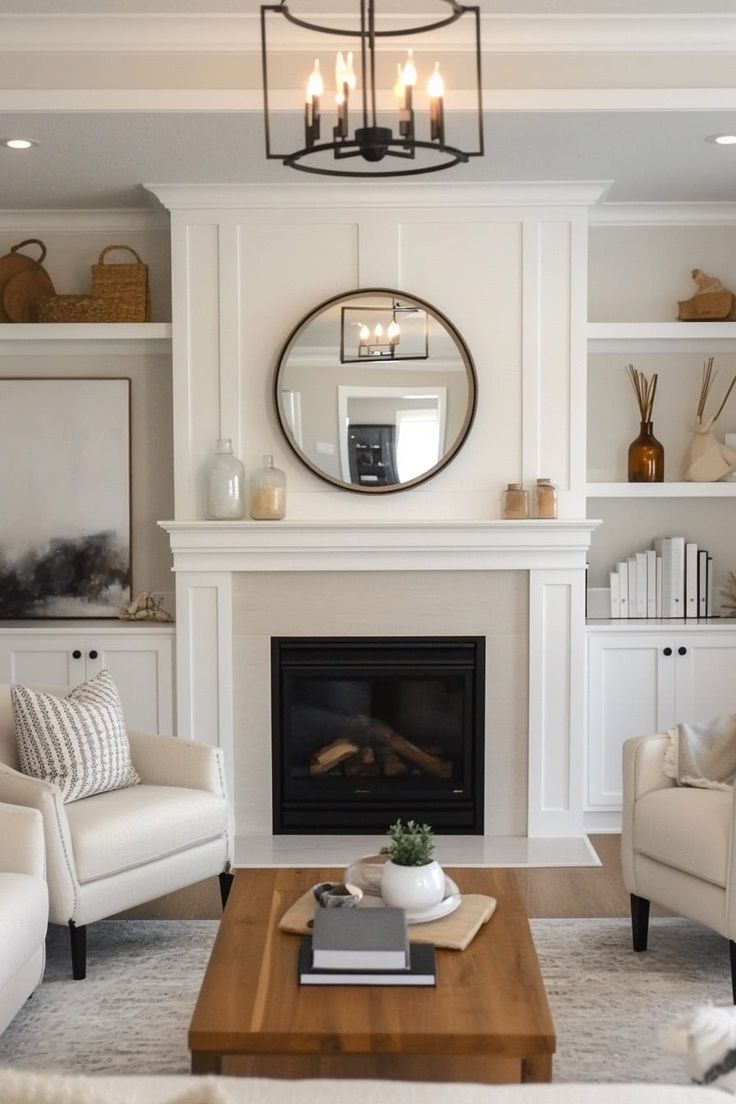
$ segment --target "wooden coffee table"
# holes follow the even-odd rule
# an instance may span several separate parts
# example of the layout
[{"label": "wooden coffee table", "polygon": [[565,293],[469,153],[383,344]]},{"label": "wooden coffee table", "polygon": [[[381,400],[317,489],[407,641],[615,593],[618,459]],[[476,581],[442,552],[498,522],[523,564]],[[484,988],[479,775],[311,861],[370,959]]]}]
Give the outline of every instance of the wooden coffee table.
[{"label": "wooden coffee table", "polygon": [[343,870],[271,869],[238,870],[207,969],[189,1031],[192,1072],[281,1077],[355,1077],[490,1083],[551,1080],[555,1032],[527,920],[512,871],[462,868],[448,871],[464,891],[491,895],[499,899],[496,913],[465,951],[437,951],[438,981],[436,988],[374,987],[300,987],[297,981],[298,936],[278,931],[279,918],[302,892],[321,880],[340,880]]}]

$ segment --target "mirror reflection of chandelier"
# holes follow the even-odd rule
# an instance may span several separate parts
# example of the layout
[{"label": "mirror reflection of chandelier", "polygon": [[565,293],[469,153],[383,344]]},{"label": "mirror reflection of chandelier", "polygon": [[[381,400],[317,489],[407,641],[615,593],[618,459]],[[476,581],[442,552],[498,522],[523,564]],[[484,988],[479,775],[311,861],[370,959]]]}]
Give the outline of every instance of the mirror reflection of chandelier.
[{"label": "mirror reflection of chandelier", "polygon": [[[307,0],[261,6],[262,54],[266,155],[300,171],[335,176],[404,176],[439,171],[483,154],[482,88],[479,7],[462,5],[456,0],[429,0],[449,9],[427,24],[413,25],[410,17],[389,20],[376,9],[383,0],[350,0],[359,10],[349,17],[334,16],[336,27],[326,24],[327,16],[306,17],[300,11]],[[276,16],[305,32],[303,45],[288,40],[289,52],[314,55],[313,69],[305,78],[303,121],[297,149],[279,153],[272,150],[272,103],[275,98],[269,88],[269,63],[279,51],[270,49],[266,35]],[[449,142],[445,108],[447,92],[441,65],[428,51],[443,48],[434,32],[462,20],[469,26],[475,62],[463,70],[463,80],[471,79],[470,102],[457,100],[463,115],[472,117],[472,150]],[[317,49],[325,55],[325,35],[335,36],[338,50],[328,53],[324,70]],[[377,70],[385,75],[395,69],[393,89],[377,87]],[[406,41],[422,35],[417,47],[421,62]],[[275,29],[277,43],[282,25]],[[320,36],[315,49],[313,35]]]},{"label": "mirror reflection of chandelier", "polygon": [[389,306],[364,305],[359,308],[349,306],[341,308],[340,363],[352,363],[361,361],[400,360],[426,360],[429,355],[429,338],[428,317],[426,311],[402,304],[399,300],[393,300]]}]

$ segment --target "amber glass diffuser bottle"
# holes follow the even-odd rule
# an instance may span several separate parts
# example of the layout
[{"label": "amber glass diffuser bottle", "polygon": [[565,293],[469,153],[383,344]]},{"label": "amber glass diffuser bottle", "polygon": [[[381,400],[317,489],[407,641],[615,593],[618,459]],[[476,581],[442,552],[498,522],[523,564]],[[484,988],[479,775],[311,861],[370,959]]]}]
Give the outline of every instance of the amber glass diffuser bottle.
[{"label": "amber glass diffuser bottle", "polygon": [[653,430],[652,413],[658,377],[655,372],[648,381],[644,373],[629,364],[627,370],[635,395],[641,418],[639,435],[630,445],[628,451],[628,482],[664,482],[664,448],[654,435]]}]

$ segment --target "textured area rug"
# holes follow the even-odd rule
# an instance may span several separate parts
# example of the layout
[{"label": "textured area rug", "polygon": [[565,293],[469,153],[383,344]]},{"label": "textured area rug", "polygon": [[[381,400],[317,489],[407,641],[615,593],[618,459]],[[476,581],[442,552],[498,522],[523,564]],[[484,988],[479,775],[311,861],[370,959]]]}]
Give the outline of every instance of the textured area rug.
[{"label": "textured area rug", "polygon": [[[188,1071],[187,1029],[218,924],[214,921],[110,921],[91,926],[88,933],[89,976],[85,982],[71,981],[66,929],[50,928],[46,974],[43,984],[0,1038],[0,1064],[79,1073],[176,1073]],[[599,919],[591,920],[535,920],[531,923],[558,1036],[555,1081],[686,1082],[680,1058],[662,1052],[656,1037],[659,1028],[703,1001],[731,1002],[727,941],[699,926],[679,919],[652,920],[649,951],[635,956],[631,951],[628,921]]]}]

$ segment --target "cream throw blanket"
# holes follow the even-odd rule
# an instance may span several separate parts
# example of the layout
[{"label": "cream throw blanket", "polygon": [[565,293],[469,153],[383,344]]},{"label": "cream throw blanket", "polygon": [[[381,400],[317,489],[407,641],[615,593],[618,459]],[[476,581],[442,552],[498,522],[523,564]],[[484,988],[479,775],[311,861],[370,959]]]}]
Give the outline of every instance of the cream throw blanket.
[{"label": "cream throw blanket", "polygon": [[668,733],[670,744],[665,757],[664,773],[681,785],[722,790],[733,789],[736,772],[736,714],[729,714],[704,723],[682,723]]}]

